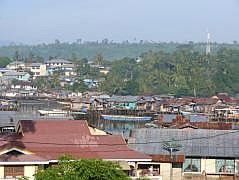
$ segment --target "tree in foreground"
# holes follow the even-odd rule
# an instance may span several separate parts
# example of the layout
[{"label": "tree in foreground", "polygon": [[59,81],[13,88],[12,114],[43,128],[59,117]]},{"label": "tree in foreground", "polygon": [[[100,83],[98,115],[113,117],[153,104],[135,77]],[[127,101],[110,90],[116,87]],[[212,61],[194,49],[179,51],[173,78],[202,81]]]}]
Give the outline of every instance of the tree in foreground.
[{"label": "tree in foreground", "polygon": [[77,180],[114,180],[129,180],[129,177],[124,173],[119,164],[110,161],[106,161],[95,159],[93,159],[69,160],[73,158],[65,157],[61,157],[58,164],[50,167],[44,170],[39,170],[35,175],[36,180],[72,180],[70,179]]}]

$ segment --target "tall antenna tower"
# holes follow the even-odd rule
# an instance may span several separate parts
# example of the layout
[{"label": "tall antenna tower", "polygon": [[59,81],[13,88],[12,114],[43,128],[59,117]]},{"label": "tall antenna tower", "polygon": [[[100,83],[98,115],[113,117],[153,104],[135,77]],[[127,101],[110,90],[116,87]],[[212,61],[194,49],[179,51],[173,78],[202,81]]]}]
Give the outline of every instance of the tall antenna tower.
[{"label": "tall antenna tower", "polygon": [[207,40],[206,53],[207,55],[211,53],[211,43],[210,34],[208,31],[207,36]]}]

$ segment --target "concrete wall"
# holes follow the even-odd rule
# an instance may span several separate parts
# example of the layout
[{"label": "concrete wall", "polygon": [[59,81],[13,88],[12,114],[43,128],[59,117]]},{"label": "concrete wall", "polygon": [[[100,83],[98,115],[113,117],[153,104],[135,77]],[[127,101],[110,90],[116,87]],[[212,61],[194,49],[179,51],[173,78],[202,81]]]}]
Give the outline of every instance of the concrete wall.
[{"label": "concrete wall", "polygon": [[41,65],[40,68],[40,76],[45,76],[47,71],[45,63],[44,65]]},{"label": "concrete wall", "polygon": [[216,171],[216,160],[214,159],[201,159],[201,174],[204,170],[206,173],[215,173]]},{"label": "concrete wall", "polygon": [[24,166],[24,176],[29,178],[31,180],[35,179],[34,178],[34,176],[32,176],[36,173],[37,169],[37,166],[31,165],[27,166]]},{"label": "concrete wall", "polygon": [[171,163],[160,163],[160,175],[161,175],[163,180],[170,180],[170,175]]},{"label": "concrete wall", "polygon": [[182,178],[182,168],[173,168],[173,179],[176,180],[181,180]]},{"label": "concrete wall", "polygon": [[4,166],[0,166],[0,179],[4,178]]},{"label": "concrete wall", "polygon": [[[40,66],[38,69],[35,67],[31,67],[31,70],[29,70],[33,73],[35,74],[33,76],[45,76],[47,71],[46,69],[46,65],[44,64],[43,64],[41,65]],[[39,73],[39,75],[37,75],[34,73]]]},{"label": "concrete wall", "polygon": [[236,159],[235,162],[235,170],[236,174],[238,174],[239,176],[239,159]]}]

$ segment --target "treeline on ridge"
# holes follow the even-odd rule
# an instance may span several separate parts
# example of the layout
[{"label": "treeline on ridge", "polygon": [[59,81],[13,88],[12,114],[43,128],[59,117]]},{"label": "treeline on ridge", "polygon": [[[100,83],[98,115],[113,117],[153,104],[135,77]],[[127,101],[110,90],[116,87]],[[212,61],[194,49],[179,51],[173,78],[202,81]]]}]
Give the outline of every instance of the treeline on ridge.
[{"label": "treeline on ridge", "polygon": [[179,50],[169,53],[163,51],[157,52],[150,51],[142,54],[140,59],[137,61],[133,59],[127,58],[114,62],[111,70],[102,84],[100,89],[112,94],[132,95],[143,94],[174,94],[178,96],[186,95],[203,96],[210,96],[217,92],[226,92],[235,95],[239,92],[239,50],[224,48],[222,48],[215,53],[207,55],[202,53],[185,50]]}]

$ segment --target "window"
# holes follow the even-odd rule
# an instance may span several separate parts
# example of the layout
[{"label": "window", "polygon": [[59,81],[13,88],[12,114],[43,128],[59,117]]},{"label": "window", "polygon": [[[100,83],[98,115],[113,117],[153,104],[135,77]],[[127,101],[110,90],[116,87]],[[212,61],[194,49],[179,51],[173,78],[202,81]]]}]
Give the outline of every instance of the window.
[{"label": "window", "polygon": [[14,178],[22,176],[24,176],[24,166],[4,166],[4,177],[7,178]]},{"label": "window", "polygon": [[201,168],[201,159],[191,158],[186,158],[184,163],[183,164],[183,168],[184,172],[200,172]]},{"label": "window", "polygon": [[175,168],[182,168],[182,163],[172,163],[172,167]]},{"label": "window", "polygon": [[160,165],[158,164],[138,164],[138,168],[140,171],[139,175],[142,177],[147,176],[159,176],[160,174]]},{"label": "window", "polygon": [[217,159],[216,162],[216,173],[230,173],[234,174],[235,170],[235,161],[231,159],[232,160],[228,159]]}]

